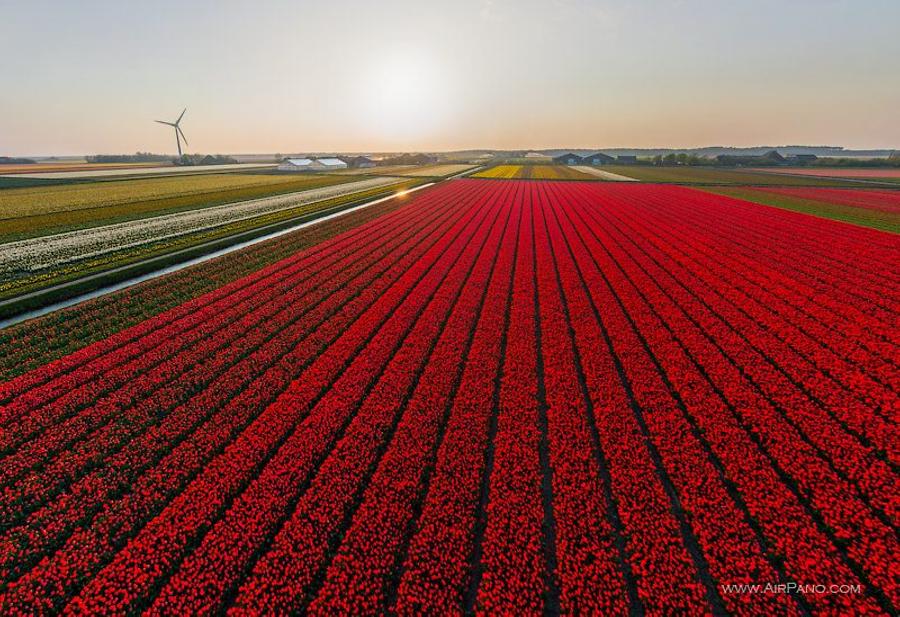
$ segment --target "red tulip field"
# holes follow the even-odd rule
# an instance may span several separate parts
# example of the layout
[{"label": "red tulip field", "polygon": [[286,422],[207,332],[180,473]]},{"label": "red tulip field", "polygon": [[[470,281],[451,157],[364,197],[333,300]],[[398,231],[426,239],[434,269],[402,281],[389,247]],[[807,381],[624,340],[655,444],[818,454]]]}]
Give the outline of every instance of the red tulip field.
[{"label": "red tulip field", "polygon": [[[900,608],[900,525],[898,411],[900,407],[900,235],[679,186],[632,183],[462,178],[421,190],[404,205],[0,384],[0,613],[308,614],[895,614]],[[789,189],[807,199],[838,195],[846,205],[896,214],[899,201],[893,191]]]}]

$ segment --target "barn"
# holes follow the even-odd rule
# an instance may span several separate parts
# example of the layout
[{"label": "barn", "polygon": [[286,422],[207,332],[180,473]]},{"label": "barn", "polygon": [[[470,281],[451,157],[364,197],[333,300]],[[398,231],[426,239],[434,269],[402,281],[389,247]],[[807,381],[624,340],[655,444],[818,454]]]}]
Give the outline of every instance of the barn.
[{"label": "barn", "polygon": [[282,161],[277,168],[279,171],[300,172],[313,170],[312,166],[314,162],[313,159],[305,158],[287,158]]},{"label": "barn", "polygon": [[558,156],[553,158],[553,162],[557,164],[566,165],[579,165],[583,164],[582,158],[576,154],[570,152]]},{"label": "barn", "polygon": [[615,162],[615,158],[600,152],[583,157],[583,164],[593,166],[597,166],[607,164],[611,164]]},{"label": "barn", "polygon": [[314,160],[313,164],[313,168],[319,171],[330,171],[334,170],[345,169],[348,167],[347,163],[340,159],[335,157],[327,157],[325,158],[319,158]]},{"label": "barn", "polygon": [[338,158],[330,157],[313,159],[309,158],[290,158],[284,159],[278,167],[278,171],[301,172],[315,172],[330,171],[348,168],[348,164]]},{"label": "barn", "polygon": [[367,168],[372,168],[376,166],[376,163],[370,158],[366,156],[357,156],[355,157],[351,157],[344,159],[347,164],[352,168],[358,168],[362,169]]}]

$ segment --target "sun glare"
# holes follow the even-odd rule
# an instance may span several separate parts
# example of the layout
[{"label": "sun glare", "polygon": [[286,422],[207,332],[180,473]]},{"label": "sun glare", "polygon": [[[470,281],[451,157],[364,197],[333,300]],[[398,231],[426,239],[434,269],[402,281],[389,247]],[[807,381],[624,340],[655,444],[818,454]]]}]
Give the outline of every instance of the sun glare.
[{"label": "sun glare", "polygon": [[362,112],[361,117],[367,130],[380,135],[404,138],[426,134],[434,130],[439,124],[445,105],[437,63],[420,54],[409,53],[377,58],[367,72],[361,100]]}]

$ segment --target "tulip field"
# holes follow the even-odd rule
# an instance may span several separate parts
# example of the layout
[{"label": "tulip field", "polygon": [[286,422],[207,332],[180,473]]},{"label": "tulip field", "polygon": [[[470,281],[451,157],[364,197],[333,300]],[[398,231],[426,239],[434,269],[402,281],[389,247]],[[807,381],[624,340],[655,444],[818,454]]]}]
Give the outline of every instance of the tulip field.
[{"label": "tulip field", "polygon": [[473,177],[483,178],[506,179],[566,180],[597,180],[597,175],[563,165],[530,165],[497,165],[475,173]]},{"label": "tulip field", "polygon": [[[900,235],[682,186],[644,183],[500,178],[446,180],[351,224],[331,221],[332,231],[254,248],[255,269],[230,277],[211,266],[194,274],[222,282],[191,296],[185,270],[170,282],[173,303],[114,329],[95,319],[67,331],[64,325],[19,331],[65,353],[0,382],[0,614],[460,614],[745,615],[896,614],[900,606],[897,412],[900,408]],[[835,192],[846,206],[898,212],[895,192]],[[0,336],[0,353],[21,354],[22,338]],[[294,247],[275,262],[258,256],[265,247]],[[45,343],[78,331],[84,346]],[[803,189],[798,196],[825,200],[824,189]],[[153,302],[139,289],[133,302]]]}]

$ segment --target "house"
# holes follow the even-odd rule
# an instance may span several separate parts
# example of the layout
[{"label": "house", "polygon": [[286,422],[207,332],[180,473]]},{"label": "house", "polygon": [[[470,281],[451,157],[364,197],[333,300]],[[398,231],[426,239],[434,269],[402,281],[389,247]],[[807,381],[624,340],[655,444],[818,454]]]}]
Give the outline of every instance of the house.
[{"label": "house", "polygon": [[618,155],[616,158],[616,162],[620,164],[637,164],[637,155]]},{"label": "house", "polygon": [[593,154],[583,157],[583,164],[593,166],[615,163],[615,159],[612,157],[603,153],[598,152],[598,153]]},{"label": "house", "polygon": [[376,163],[370,158],[366,156],[357,156],[355,157],[350,157],[343,159],[347,164],[351,168],[357,168],[361,169],[366,168],[372,168],[376,166]]},{"label": "house", "polygon": [[787,161],[782,155],[775,150],[773,150],[761,155],[719,155],[715,158],[718,164],[724,166],[774,166],[783,164]]},{"label": "house", "polygon": [[313,159],[307,158],[286,158],[278,166],[278,171],[298,172],[309,171],[313,171]]},{"label": "house", "polygon": [[764,154],[761,158],[767,162],[773,164],[781,164],[786,162],[786,159],[776,150],[772,150]]},{"label": "house", "polygon": [[327,157],[323,158],[316,158],[313,163],[313,168],[320,171],[330,171],[348,168],[348,164],[339,158],[333,157]]},{"label": "house", "polygon": [[813,154],[796,154],[787,158],[787,161],[792,164],[800,165],[804,165],[812,163],[818,160],[817,155]]},{"label": "house", "polygon": [[565,154],[560,155],[552,159],[554,163],[562,165],[581,165],[583,162],[581,157],[576,154],[570,152]]}]

